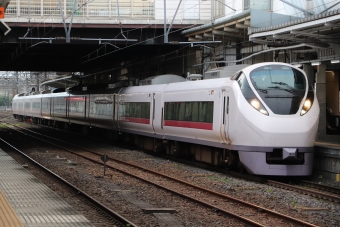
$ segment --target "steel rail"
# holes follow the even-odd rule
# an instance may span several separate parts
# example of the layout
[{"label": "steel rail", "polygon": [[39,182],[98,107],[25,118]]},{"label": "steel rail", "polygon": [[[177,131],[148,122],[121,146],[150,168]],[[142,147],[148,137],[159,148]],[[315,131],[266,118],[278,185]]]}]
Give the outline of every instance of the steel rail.
[{"label": "steel rail", "polygon": [[126,219],[122,216],[112,210],[95,199],[88,194],[83,191],[70,183],[55,173],[45,167],[41,164],[12,145],[6,141],[1,138],[0,139],[1,141],[6,144],[10,147],[15,150],[45,171],[52,175],[56,178],[75,191],[77,191],[78,195],[82,196],[101,210],[111,217],[118,221],[123,225],[134,227],[138,227],[138,225],[134,224],[134,223]]},{"label": "steel rail", "polygon": [[[242,200],[223,194],[195,185],[173,177],[152,170],[147,168],[136,165],[114,158],[110,158],[111,160],[142,170],[156,175],[161,176],[166,178],[183,184],[206,192],[211,194],[217,196],[234,201],[255,209],[262,210],[268,213],[276,216],[282,218],[307,226],[316,227],[316,225],[306,222],[302,220],[291,217],[280,213]],[[258,226],[262,226],[262,225],[246,218],[244,218],[238,215],[206,203],[205,202],[180,193],[168,188],[161,186],[156,183],[150,181],[127,172],[111,165],[107,164],[107,167],[116,170],[125,174],[146,182],[155,186],[171,192],[201,204],[205,205],[223,212],[234,217],[239,218],[245,222]],[[14,126],[51,139],[68,144],[75,147],[89,152],[96,155],[100,156],[103,154],[99,154],[90,150],[61,140],[26,129],[19,126],[13,125]],[[31,135],[30,136],[43,141],[54,145],[60,148],[91,161],[102,165],[102,162],[92,159],[70,150],[61,146],[36,137]]]},{"label": "steel rail", "polygon": [[288,190],[295,191],[299,192],[303,194],[307,194],[314,197],[318,198],[322,198],[327,200],[335,202],[340,203],[340,197],[338,196],[333,195],[324,193],[322,192],[312,190],[301,187],[283,183],[275,181],[269,180],[267,180],[267,184],[273,186],[280,188],[286,189]]},{"label": "steel rail", "polygon": [[301,180],[300,184],[309,186],[310,187],[325,191],[331,192],[335,194],[340,194],[340,188],[330,186],[316,183],[304,180]]}]

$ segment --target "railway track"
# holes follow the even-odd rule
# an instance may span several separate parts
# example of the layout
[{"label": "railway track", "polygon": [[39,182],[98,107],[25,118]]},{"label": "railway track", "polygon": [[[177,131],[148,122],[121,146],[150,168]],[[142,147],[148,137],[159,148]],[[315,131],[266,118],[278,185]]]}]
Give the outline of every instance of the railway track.
[{"label": "railway track", "polygon": [[303,180],[302,179],[299,183],[300,185],[305,186],[310,188],[314,188],[320,190],[333,193],[337,195],[340,195],[340,188],[338,188],[326,185],[320,184],[314,182]]},{"label": "railway track", "polygon": [[[338,188],[331,187],[324,185],[320,185],[312,182],[306,181],[300,181],[294,184],[295,185],[279,182],[280,181],[267,180],[267,184],[272,186],[275,187],[284,189],[297,192],[302,194],[311,196],[317,198],[327,200],[333,202],[340,203],[340,189]],[[302,186],[297,186],[300,185]]]},{"label": "railway track", "polygon": [[[190,183],[185,181],[153,170],[116,159],[111,158],[107,163],[107,167],[111,169],[133,177],[167,191],[209,208],[214,211],[237,219],[247,224],[254,226],[269,226],[273,223],[279,223],[284,226],[317,226],[307,222],[248,202],[223,194]],[[12,125],[4,124],[8,127],[32,137],[51,144],[97,164],[102,165],[100,158],[104,153],[98,153],[90,150],[55,138],[49,137],[27,129]],[[243,212],[233,212],[235,207],[242,208],[237,210]],[[48,139],[42,139],[38,137],[43,137]],[[52,140],[56,142],[46,141],[48,140]],[[13,127],[20,128],[19,130]]]},{"label": "railway track", "polygon": [[132,226],[137,227],[137,225],[123,217],[95,199],[88,194],[64,179],[38,162],[33,159],[29,156],[8,142],[0,138],[0,141],[19,153],[20,155],[24,157],[37,166],[51,177],[55,178],[56,182],[63,184],[65,188],[66,188],[94,210],[97,211],[96,214],[102,214],[101,220],[105,219],[105,225],[114,226]]}]

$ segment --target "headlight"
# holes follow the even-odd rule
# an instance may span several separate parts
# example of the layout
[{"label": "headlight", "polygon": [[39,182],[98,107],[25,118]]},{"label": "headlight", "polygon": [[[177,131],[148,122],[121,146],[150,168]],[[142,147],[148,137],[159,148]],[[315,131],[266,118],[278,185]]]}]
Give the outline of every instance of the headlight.
[{"label": "headlight", "polygon": [[307,97],[303,104],[302,109],[300,115],[302,116],[306,114],[311,108],[313,104],[314,98],[314,92],[313,90],[309,90],[307,94]]},{"label": "headlight", "polygon": [[263,114],[265,115],[269,115],[266,109],[265,108],[258,99],[254,98],[256,99],[249,100],[251,101],[247,100],[250,104],[252,106],[257,110]]},{"label": "headlight", "polygon": [[259,109],[261,105],[259,101],[260,100],[254,99],[250,101],[250,103],[255,109],[259,110]]},{"label": "headlight", "polygon": [[312,104],[311,100],[307,99],[306,99],[303,105],[301,112],[301,116],[307,113],[311,107],[312,105]]}]

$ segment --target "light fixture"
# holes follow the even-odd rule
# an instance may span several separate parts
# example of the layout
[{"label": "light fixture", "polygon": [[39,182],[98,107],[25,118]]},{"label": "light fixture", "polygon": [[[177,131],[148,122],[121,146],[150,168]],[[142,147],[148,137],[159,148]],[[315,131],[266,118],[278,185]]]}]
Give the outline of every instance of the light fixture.
[{"label": "light fixture", "polygon": [[333,64],[338,63],[340,63],[340,60],[338,59],[333,59],[335,60],[331,60],[332,65]]},{"label": "light fixture", "polygon": [[310,99],[306,99],[303,105],[300,115],[302,116],[307,113],[310,109],[312,105],[312,101]]},{"label": "light fixture", "polygon": [[317,66],[321,64],[321,62],[312,62],[311,65],[313,66]]},{"label": "light fixture", "polygon": [[300,63],[296,64],[293,64],[293,66],[298,68],[302,67],[302,64],[298,64]]}]

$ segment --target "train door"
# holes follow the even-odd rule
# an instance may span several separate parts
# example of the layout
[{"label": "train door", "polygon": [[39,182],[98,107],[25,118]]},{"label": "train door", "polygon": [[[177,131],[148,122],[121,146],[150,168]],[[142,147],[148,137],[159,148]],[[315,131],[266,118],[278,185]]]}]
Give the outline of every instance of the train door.
[{"label": "train door", "polygon": [[223,124],[223,137],[226,143],[229,144],[230,144],[229,133],[228,131],[229,127],[229,121],[230,101],[230,94],[229,90],[224,90],[223,93],[223,116],[222,120]]},{"label": "train door", "polygon": [[113,99],[112,111],[112,115],[113,127],[115,128],[117,127],[116,122],[117,124],[116,119],[117,119],[116,116],[116,106],[117,94],[113,94],[112,101]]},{"label": "train door", "polygon": [[51,103],[49,104],[51,104],[50,108],[51,112],[51,119],[54,119],[54,114],[55,116],[54,109],[54,105],[55,101],[54,103],[54,97],[51,97]]},{"label": "train door", "polygon": [[44,117],[43,116],[42,109],[43,100],[44,99],[40,98],[40,118]]},{"label": "train door", "polygon": [[114,94],[113,97],[113,125],[115,128],[119,128],[119,121],[118,117],[119,107],[119,94]]},{"label": "train door", "polygon": [[90,111],[87,111],[87,107],[89,107],[88,100],[89,102],[89,95],[85,95],[84,97],[83,95],[84,105],[83,109],[84,111],[84,119],[86,122],[88,118],[87,113],[88,112]]},{"label": "train door", "polygon": [[151,122],[153,131],[155,132],[154,124],[155,116],[155,93],[153,93],[151,103],[151,110],[149,111],[153,111],[151,113]]},{"label": "train door", "polygon": [[48,111],[49,115],[48,115],[51,120],[52,116],[52,98],[50,98],[52,97],[48,98]]},{"label": "train door", "polygon": [[153,104],[152,107],[152,125],[154,132],[159,136],[163,136],[164,138],[163,125],[163,108],[164,108],[162,104],[162,93],[160,92],[158,92],[153,94],[153,98],[151,102]]},{"label": "train door", "polygon": [[70,112],[69,114],[70,110],[70,95],[68,95],[65,97],[66,105],[66,119],[70,119],[69,118]]}]

